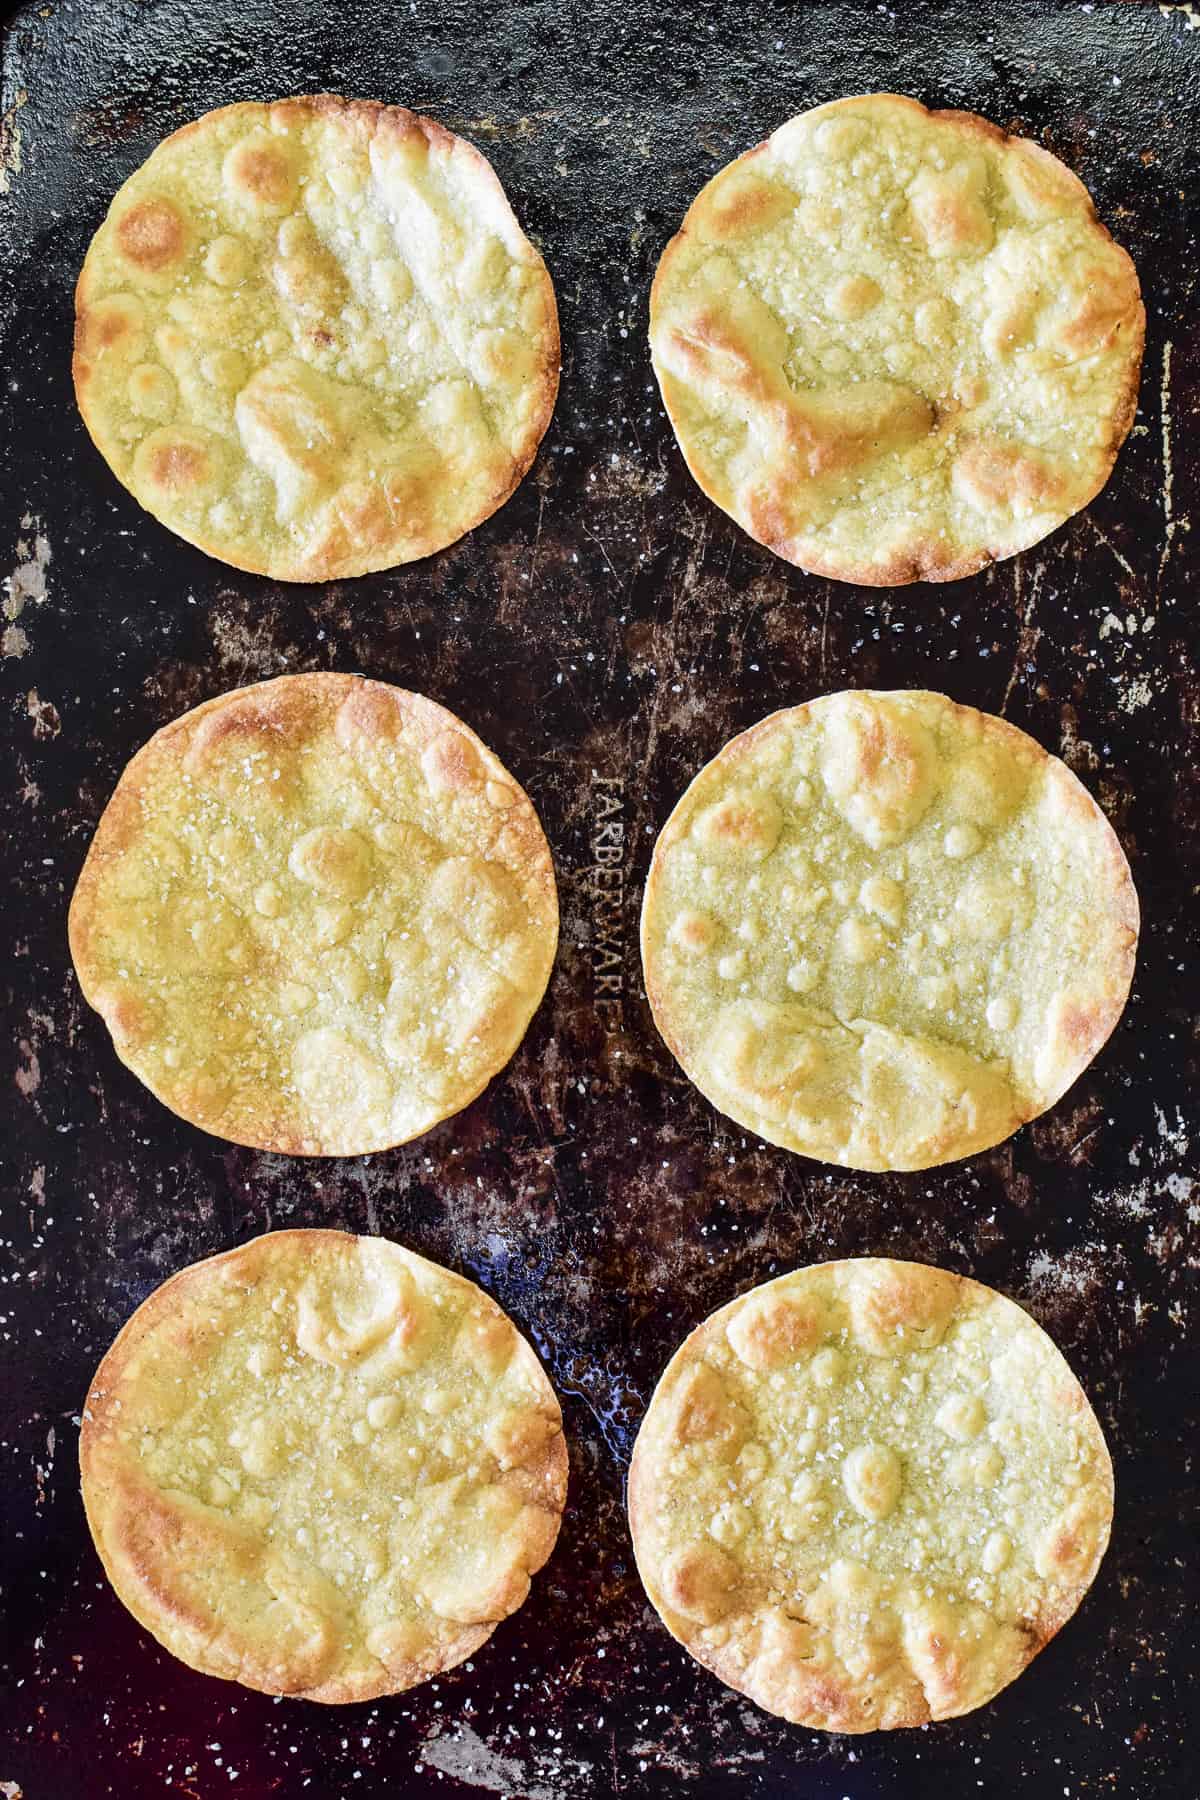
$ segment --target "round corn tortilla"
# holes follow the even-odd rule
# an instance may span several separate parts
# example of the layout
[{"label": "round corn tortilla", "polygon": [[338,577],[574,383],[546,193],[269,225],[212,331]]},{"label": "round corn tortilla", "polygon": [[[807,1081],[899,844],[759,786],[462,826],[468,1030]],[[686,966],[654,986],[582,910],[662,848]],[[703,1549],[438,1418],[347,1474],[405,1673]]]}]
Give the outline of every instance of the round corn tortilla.
[{"label": "round corn tortilla", "polygon": [[558,1401],[534,1353],[498,1306],[470,1282],[386,1240],[325,1230],[287,1230],[189,1266],[154,1291],[127,1322],[97,1371],[84,1408],[80,1453],[85,1510],[97,1549],[119,1598],[160,1643],[193,1668],[260,1690],[330,1703],[367,1700],[410,1687],[470,1657],[522,1602],[556,1540],[566,1494],[567,1456]]},{"label": "round corn tortilla", "polygon": [[1008,722],[927,691],[837,693],[772,715],[730,742],[696,777],[672,813],[654,849],[641,918],[646,991],[660,1032],[692,1081],[724,1113],[771,1142],[822,1160],[864,1170],[912,1170],[954,1160],[996,1144],[1056,1101],[1096,1055],[1119,1019],[1132,981],[1139,910],[1126,858],[1100,808],[1065,765]]},{"label": "round corn tortilla", "polygon": [[1023,1309],[985,1285],[920,1264],[867,1258],[809,1266],[756,1288],[713,1314],[689,1336],[666,1367],[637,1437],[629,1478],[630,1521],[641,1580],[666,1626],[700,1663],[768,1711],[812,1728],[848,1733],[913,1726],[970,1712],[1011,1682],[1080,1605],[1107,1547],[1113,1508],[1112,1470],[1102,1431],[1083,1392],[1055,1345]]},{"label": "round corn tortilla", "polygon": [[762,544],[813,573],[866,586],[957,579],[1036,543],[1091,500],[1105,482],[1134,417],[1145,324],[1136,271],[1099,221],[1083,184],[1053,156],[969,113],[928,111],[916,101],[885,93],[840,100],[798,115],[714,177],[700,193],[661,259],[650,298],[650,340],[662,397],[689,467],[703,491]]},{"label": "round corn tortilla", "polygon": [[449,545],[502,506],[527,471],[551,417],[558,384],[559,338],[553,288],[542,259],[522,232],[490,163],[465,140],[406,109],[326,94],[219,108],[169,136],[122,186],[88,251],[76,292],[75,389],[87,428],[111,469],[145,509],[188,542],[237,567],[292,581],[328,581],[409,562]]},{"label": "round corn tortilla", "polygon": [[489,750],[456,716],[427,698],[357,676],[320,673],[288,676],[211,699],[159,731],[125,769],[91,844],[70,908],[70,946],[84,995],[106,1021],[120,1059],[171,1109],[207,1131],[242,1144],[294,1154],[354,1155],[402,1144],[468,1104],[515,1052],[547,985],[557,942],[557,898],[549,850],[530,800]]}]

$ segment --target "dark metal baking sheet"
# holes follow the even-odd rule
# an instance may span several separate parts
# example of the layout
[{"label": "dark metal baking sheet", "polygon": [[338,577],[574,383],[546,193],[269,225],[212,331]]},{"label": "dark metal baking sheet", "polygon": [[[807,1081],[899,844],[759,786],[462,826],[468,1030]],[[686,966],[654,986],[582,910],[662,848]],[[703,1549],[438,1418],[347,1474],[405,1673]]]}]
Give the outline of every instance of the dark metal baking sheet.
[{"label": "dark metal baking sheet", "polygon": [[[1137,1796],[1196,1794],[1197,1584],[1191,1461],[1196,1436],[1194,1111],[1198,709],[1193,606],[1198,364],[1195,311],[1200,29],[1188,8],[1149,5],[795,6],[534,0],[519,8],[431,0],[38,0],[10,22],[4,68],[0,567],[11,570],[4,633],[10,1023],[0,1283],[7,1643],[0,1710],[0,1789],[37,1800],[506,1794],[536,1800],[621,1796]],[[1111,483],[1085,515],[1019,560],[952,587],[870,592],[809,579],[753,545],[690,484],[656,401],[644,341],[646,289],[658,252],[703,179],[795,110],[879,85],[982,111],[1045,142],[1080,172],[1140,268],[1150,315],[1141,411]],[[1112,1044],[1054,1113],[1000,1149],[950,1169],[893,1177],[842,1175],[743,1138],[693,1093],[654,1036],[639,983],[635,916],[652,837],[682,785],[731,733],[774,707],[846,684],[927,684],[1006,715],[1061,753],[1102,798],[1129,850],[1145,908],[1134,1001]],[[237,574],[183,545],[140,512],[102,467],[74,412],[68,369],[72,281],[112,191],[166,131],[218,102],[322,88],[411,103],[470,136],[488,152],[555,274],[566,359],[559,410],[536,468],[510,505],[472,536],[429,563],[309,591]],[[557,857],[565,930],[551,992],[511,1070],[467,1111],[407,1149],[365,1160],[303,1163],[224,1146],[174,1120],[121,1067],[73,983],[63,934],[66,900],[100,809],[128,756],[159,725],[208,694],[286,669],[361,669],[426,691],[467,717],[535,796]],[[476,1277],[531,1331],[563,1395],[572,1450],[571,1501],[559,1547],[526,1606],[467,1667],[406,1697],[343,1712],[266,1699],[192,1674],[157,1648],[110,1595],[85,1534],[75,1468],[77,1410],[96,1359],[136,1302],[179,1265],[272,1226],[304,1223],[385,1232]],[[621,1489],[632,1434],[657,1372],[685,1329],[742,1288],[798,1261],[866,1250],[931,1257],[1019,1297],[1056,1336],[1092,1392],[1117,1457],[1118,1507],[1113,1549],[1081,1614],[1004,1697],[960,1724],[856,1741],[789,1729],[699,1672],[649,1615],[629,1556]],[[624,822],[621,905],[606,911],[594,874],[597,823]],[[619,949],[620,995],[596,979],[604,941]]]}]

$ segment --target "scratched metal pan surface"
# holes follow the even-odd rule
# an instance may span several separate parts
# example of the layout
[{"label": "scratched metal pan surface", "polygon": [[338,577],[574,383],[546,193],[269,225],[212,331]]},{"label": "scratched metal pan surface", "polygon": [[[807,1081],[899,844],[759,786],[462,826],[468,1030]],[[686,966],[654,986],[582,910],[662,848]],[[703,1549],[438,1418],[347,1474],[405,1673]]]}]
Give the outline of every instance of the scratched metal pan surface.
[{"label": "scratched metal pan surface", "polygon": [[[1190,9],[1150,5],[759,6],[655,0],[321,4],[321,0],[37,0],[10,20],[4,56],[0,558],[10,574],[3,629],[9,1024],[0,1313],[6,1647],[0,1679],[0,1793],[36,1800],[502,1794],[536,1800],[685,1796],[1179,1796],[1196,1793],[1197,1573],[1187,1460],[1197,1436],[1194,1149],[1197,840],[1196,473],[1200,30]],[[1142,273],[1150,328],[1138,419],[1111,481],[1088,511],[1028,554],[954,586],[865,591],[808,578],[755,545],[702,497],[687,476],[653,388],[645,338],[647,288],[657,257],[695,191],[717,168],[804,106],[881,86],[981,112],[1048,145],[1080,173]],[[654,1033],[639,980],[635,921],[652,838],[684,784],[730,735],[772,709],[845,685],[928,685],[1011,718],[1067,759],[1102,800],[1129,851],[1146,917],[1134,996],[1116,1037],[1056,1110],[997,1150],[924,1175],[850,1176],[746,1139],[691,1090]],[[559,409],[533,473],[501,513],[434,560],[342,585],[301,590],[230,570],[168,535],[109,476],[78,421],[68,376],[73,282],[111,194],[163,134],[218,103],[321,88],[412,104],[469,136],[488,153],[553,271],[564,323]],[[426,691],[468,719],[536,799],[557,859],[565,930],[550,993],[512,1067],[469,1109],[408,1148],[363,1160],[303,1162],[223,1145],[168,1114],[120,1065],[72,979],[64,934],[67,899],[101,809],[125,761],[155,728],[212,693],[286,670],[354,669]],[[182,1264],[279,1225],[332,1225],[387,1234],[478,1279],[533,1336],[563,1396],[573,1467],[560,1545],[526,1605],[470,1664],[412,1694],[347,1712],[272,1700],[190,1673],[147,1638],[110,1593],[86,1535],[75,1475],[78,1410],[96,1360],[136,1303]],[[663,1362],[691,1325],[746,1287],[796,1263],[865,1251],[932,1259],[1012,1293],[1052,1332],[1087,1385],[1115,1451],[1118,1505],[1113,1547],[1078,1618],[994,1705],[952,1725],[853,1741],[786,1727],[698,1671],[648,1612],[625,1534],[622,1482],[636,1425]]]}]

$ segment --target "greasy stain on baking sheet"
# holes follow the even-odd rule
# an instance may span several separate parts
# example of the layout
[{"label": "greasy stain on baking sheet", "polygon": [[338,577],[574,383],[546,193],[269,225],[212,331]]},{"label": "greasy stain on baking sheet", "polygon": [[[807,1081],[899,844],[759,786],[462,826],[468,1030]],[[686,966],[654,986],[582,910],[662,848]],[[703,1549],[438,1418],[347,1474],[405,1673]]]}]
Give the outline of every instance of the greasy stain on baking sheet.
[{"label": "greasy stain on baking sheet", "polygon": [[[1193,1793],[1196,1634],[1181,1601],[1198,1579],[1182,1510],[1194,1420],[1197,1243],[1195,895],[1200,885],[1200,686],[1196,664],[1197,155],[1200,148],[1200,36],[1191,13],[1145,5],[694,7],[629,0],[604,10],[542,0],[509,10],[450,0],[326,7],[315,0],[38,0],[8,26],[1,107],[21,133],[0,199],[0,539],[6,656],[9,1061],[0,1270],[0,1435],[7,1461],[0,1776],[13,1790],[65,1800],[480,1795],[589,1800],[662,1794],[908,1800],[934,1792],[1077,1800]],[[644,336],[649,276],[691,197],[714,171],[803,106],[879,86],[974,110],[1035,137],[1079,172],[1139,268],[1150,321],[1138,416],[1109,484],[1088,509],[1031,553],[957,586],[869,592],[805,578],[750,542],[694,489],[655,396]],[[169,537],[107,475],[75,414],[67,362],[74,278],[110,195],[164,133],[220,102],[327,86],[414,105],[480,142],[553,273],[562,313],[565,369],[555,420],[527,482],[490,522],[437,558],[380,576],[306,591],[238,575]],[[1005,1145],[956,1167],[903,1176],[852,1176],[775,1151],[725,1122],[690,1088],[655,1035],[640,986],[637,910],[653,840],[684,785],[733,733],[775,708],[846,686],[927,685],[1009,718],[1066,760],[1104,806],[1129,854],[1146,915],[1132,1002],[1110,1045],[1059,1105]],[[475,728],[532,796],[557,858],[563,934],[549,993],[510,1069],[453,1122],[386,1156],[309,1165],[228,1147],[175,1121],[122,1069],[80,997],[64,949],[65,905],[99,812],[132,752],[163,722],[221,689],[295,669],[357,670],[432,694]],[[563,1397],[573,1477],[561,1541],[526,1605],[469,1665],[404,1697],[342,1713],[269,1699],[195,1676],[155,1647],[110,1594],[85,1535],[74,1466],[78,1408],[100,1353],[150,1288],[186,1262],[283,1223],[386,1232],[480,1281],[529,1333]],[[623,1521],[623,1469],[658,1371],[689,1328],[735,1294],[801,1261],[870,1251],[938,1260],[1014,1295],[1054,1335],[1093,1400],[1115,1455],[1114,1545],[1080,1614],[1001,1700],[960,1724],[852,1742],[786,1727],[697,1671],[648,1614]]]}]

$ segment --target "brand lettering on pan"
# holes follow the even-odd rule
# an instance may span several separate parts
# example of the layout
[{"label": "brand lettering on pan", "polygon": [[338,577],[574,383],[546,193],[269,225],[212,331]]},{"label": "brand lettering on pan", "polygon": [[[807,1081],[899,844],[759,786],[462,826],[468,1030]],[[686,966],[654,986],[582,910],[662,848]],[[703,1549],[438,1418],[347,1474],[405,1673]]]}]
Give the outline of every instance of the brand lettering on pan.
[{"label": "brand lettering on pan", "polygon": [[595,926],[591,953],[596,1009],[609,1030],[619,1029],[623,1021],[625,861],[624,785],[621,778],[592,775],[592,831],[590,841],[591,860],[586,881],[595,907]]}]

